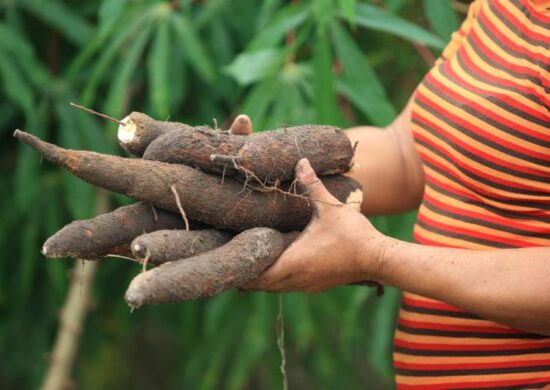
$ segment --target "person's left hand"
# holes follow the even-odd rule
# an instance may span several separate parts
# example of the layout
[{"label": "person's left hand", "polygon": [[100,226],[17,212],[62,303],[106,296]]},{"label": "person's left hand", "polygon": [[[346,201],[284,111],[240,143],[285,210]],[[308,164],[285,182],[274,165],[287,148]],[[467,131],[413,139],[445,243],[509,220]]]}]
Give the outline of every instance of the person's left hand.
[{"label": "person's left hand", "polygon": [[316,175],[307,159],[301,159],[296,166],[296,179],[306,189],[306,193],[313,205],[314,209],[312,220],[296,241],[292,243],[275,263],[256,279],[249,282],[242,289],[284,292],[294,291],[319,292],[338,285],[353,283],[366,280],[379,281],[383,267],[383,252],[388,239],[377,231],[358,210],[350,205],[344,205],[331,195]]}]

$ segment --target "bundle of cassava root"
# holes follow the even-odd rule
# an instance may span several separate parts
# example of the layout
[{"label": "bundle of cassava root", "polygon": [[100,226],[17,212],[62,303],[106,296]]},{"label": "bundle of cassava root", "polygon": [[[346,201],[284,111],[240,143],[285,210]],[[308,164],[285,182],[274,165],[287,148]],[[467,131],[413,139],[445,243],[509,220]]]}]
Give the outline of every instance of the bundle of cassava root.
[{"label": "bundle of cassava root", "polygon": [[[89,151],[68,150],[43,141],[28,133],[16,129],[14,137],[37,150],[46,160],[63,167],[82,180],[102,188],[132,197],[139,202],[90,219],[72,222],[47,239],[41,251],[46,257],[69,257],[87,259],[100,259],[109,255],[117,255],[143,262],[144,270],[130,284],[125,297],[130,307],[167,302],[178,302],[213,296],[223,291],[239,287],[257,276],[274,262],[311,219],[313,207],[306,194],[301,193],[294,180],[294,167],[301,158],[307,158],[329,191],[343,203],[354,203],[359,207],[362,197],[360,185],[352,179],[340,174],[350,170],[353,148],[346,134],[335,127],[314,125],[287,127],[272,131],[252,134],[249,117],[239,115],[228,132],[203,126],[195,127],[175,122],[157,121],[142,113],[134,112],[120,122],[118,137],[122,147],[137,158],[128,158],[101,154]],[[151,270],[145,270],[146,264],[155,265]]]}]

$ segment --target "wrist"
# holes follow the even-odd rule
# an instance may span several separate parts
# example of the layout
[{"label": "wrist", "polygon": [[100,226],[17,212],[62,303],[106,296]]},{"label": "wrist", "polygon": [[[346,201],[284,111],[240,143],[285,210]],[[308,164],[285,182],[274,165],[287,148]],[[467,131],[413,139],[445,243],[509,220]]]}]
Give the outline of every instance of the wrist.
[{"label": "wrist", "polygon": [[389,279],[388,274],[388,264],[394,247],[398,244],[398,240],[384,235],[376,231],[374,237],[372,237],[372,231],[369,233],[371,237],[363,242],[359,257],[359,267],[362,280],[371,280],[385,285]]},{"label": "wrist", "polygon": [[410,278],[412,265],[410,256],[413,252],[413,244],[390,237],[384,237],[386,238],[385,242],[381,245],[379,263],[381,264],[378,282],[382,284],[403,289],[404,287],[403,282]]}]

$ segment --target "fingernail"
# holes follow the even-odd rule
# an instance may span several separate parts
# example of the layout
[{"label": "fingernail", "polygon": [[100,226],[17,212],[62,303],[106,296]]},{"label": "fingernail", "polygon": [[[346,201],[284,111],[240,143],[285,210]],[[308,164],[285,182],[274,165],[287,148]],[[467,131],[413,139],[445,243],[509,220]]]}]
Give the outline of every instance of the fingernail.
[{"label": "fingernail", "polygon": [[238,116],[237,119],[238,120],[240,124],[247,124],[251,122],[249,117],[246,115],[242,114]]},{"label": "fingernail", "polygon": [[308,159],[304,158],[303,158],[298,161],[297,166],[297,175],[302,176],[303,176],[309,173],[312,169],[312,168]]}]

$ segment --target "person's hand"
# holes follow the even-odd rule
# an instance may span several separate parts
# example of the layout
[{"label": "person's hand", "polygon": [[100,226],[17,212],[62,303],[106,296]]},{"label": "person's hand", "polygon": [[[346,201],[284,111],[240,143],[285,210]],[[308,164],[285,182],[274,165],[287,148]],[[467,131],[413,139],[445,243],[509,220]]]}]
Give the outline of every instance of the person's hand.
[{"label": "person's hand", "polygon": [[301,159],[296,166],[296,178],[303,187],[314,207],[312,220],[296,241],[290,245],[277,261],[258,278],[246,284],[242,289],[259,290],[277,292],[301,291],[310,292],[319,292],[338,285],[360,282],[365,280],[378,281],[383,269],[383,255],[388,239],[375,229],[366,218],[353,205],[344,205],[331,195],[318,178],[307,159]]}]

